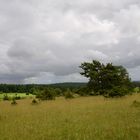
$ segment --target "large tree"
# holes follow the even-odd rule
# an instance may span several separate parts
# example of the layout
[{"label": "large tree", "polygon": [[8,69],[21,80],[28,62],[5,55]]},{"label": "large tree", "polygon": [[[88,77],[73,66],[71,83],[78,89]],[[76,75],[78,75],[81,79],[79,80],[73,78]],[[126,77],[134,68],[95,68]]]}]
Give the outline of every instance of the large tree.
[{"label": "large tree", "polygon": [[96,60],[93,60],[92,63],[85,62],[81,64],[80,68],[84,69],[82,70],[84,71],[80,73],[89,79],[88,85],[89,89],[95,93],[104,94],[108,91],[110,91],[114,89],[114,87],[116,92],[116,89],[125,89],[125,91],[129,88],[130,84],[130,80],[129,75],[126,69],[122,66],[115,66],[111,63],[104,64]]}]

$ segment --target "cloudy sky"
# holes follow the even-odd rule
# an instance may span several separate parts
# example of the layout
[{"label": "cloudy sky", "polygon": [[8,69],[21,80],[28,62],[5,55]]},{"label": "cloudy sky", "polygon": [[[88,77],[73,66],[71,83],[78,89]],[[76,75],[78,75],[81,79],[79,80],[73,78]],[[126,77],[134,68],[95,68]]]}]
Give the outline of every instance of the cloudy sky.
[{"label": "cloudy sky", "polygon": [[126,67],[130,74],[132,80],[140,80],[140,0],[0,0],[0,83],[46,83],[69,82],[71,81],[76,82],[83,82],[87,80],[79,74],[80,69],[78,67],[83,61],[91,61],[92,59],[96,59],[106,63],[107,62],[112,62],[117,65],[122,65]]}]

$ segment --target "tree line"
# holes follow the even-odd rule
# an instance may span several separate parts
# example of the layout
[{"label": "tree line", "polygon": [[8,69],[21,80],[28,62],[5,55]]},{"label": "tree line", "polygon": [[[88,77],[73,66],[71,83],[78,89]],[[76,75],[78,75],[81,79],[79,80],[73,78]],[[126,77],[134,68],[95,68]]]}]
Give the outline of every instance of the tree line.
[{"label": "tree line", "polygon": [[56,90],[61,90],[62,92],[68,90],[66,89],[70,89],[72,91],[86,86],[87,83],[59,83],[55,84],[0,84],[0,93],[31,93],[31,94],[36,90],[42,90],[46,88],[50,88]]}]

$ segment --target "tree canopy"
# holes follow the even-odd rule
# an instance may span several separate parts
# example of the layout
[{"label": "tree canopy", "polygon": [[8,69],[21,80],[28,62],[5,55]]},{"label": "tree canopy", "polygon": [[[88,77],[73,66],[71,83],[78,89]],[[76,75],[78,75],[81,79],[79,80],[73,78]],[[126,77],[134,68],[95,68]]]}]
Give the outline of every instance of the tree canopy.
[{"label": "tree canopy", "polygon": [[[80,67],[81,69],[82,67],[83,72],[81,72],[81,75],[83,75],[88,78],[89,78],[88,86],[92,92],[93,91],[96,95],[96,93],[101,94],[103,94],[110,93],[114,88],[116,92],[118,88],[123,90],[122,93],[125,94],[124,91],[130,87],[130,83],[131,81],[129,77],[129,75],[126,69],[122,66],[116,66],[111,63],[104,64],[96,60],[93,60],[92,63],[86,62],[82,63]],[[121,93],[119,94],[122,95]],[[118,91],[120,92],[122,91]],[[112,96],[112,93],[111,94]]]}]

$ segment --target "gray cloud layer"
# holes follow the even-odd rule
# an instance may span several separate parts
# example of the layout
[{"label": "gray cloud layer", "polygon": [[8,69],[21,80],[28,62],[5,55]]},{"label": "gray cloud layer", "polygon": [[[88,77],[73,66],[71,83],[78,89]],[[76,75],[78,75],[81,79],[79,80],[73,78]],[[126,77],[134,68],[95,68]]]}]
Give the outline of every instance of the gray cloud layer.
[{"label": "gray cloud layer", "polygon": [[50,83],[55,82],[78,81],[83,81],[87,80],[78,74],[80,70],[78,67],[82,61],[90,61],[93,59],[97,59],[103,62],[112,62],[116,64],[123,65],[128,68],[133,80],[140,80],[140,23],[140,0],[116,0],[118,1],[110,0],[70,0],[72,1],[64,0],[11,0],[0,0],[0,82],[7,83]]}]

